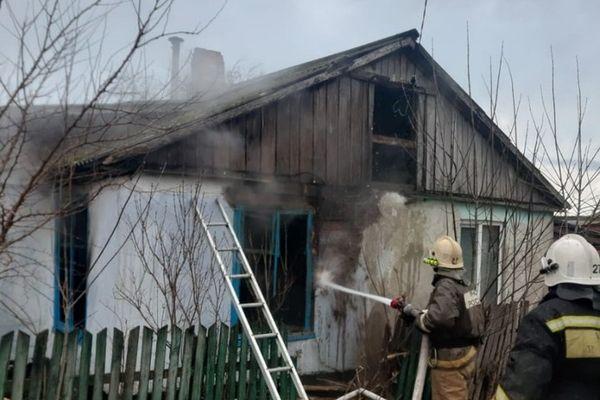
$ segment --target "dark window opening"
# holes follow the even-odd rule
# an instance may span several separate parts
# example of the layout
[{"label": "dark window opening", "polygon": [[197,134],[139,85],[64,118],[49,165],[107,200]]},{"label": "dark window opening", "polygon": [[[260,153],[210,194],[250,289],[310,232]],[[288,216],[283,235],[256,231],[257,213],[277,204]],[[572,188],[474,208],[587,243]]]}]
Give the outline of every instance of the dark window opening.
[{"label": "dark window opening", "polygon": [[[300,212],[249,210],[237,210],[239,223],[237,227],[241,234],[245,254],[276,321],[283,323],[292,332],[305,332],[312,330],[312,299],[313,293],[311,247],[312,217],[310,213]],[[242,283],[240,287],[240,299],[242,303],[255,301],[247,284]],[[250,320],[256,323],[264,323],[259,312],[248,308],[246,314]]]},{"label": "dark window opening", "polygon": [[393,88],[382,86],[376,86],[374,96],[372,151],[372,177],[373,181],[414,185],[416,181],[416,118],[416,96],[413,90],[405,87]]},{"label": "dark window opening", "polygon": [[84,328],[86,317],[86,300],[88,265],[88,209],[84,206],[79,206],[71,213],[60,218],[57,224],[57,274],[55,303],[55,327],[60,331]]},{"label": "dark window opening", "polygon": [[414,91],[407,88],[393,88],[382,86],[376,86],[374,96],[373,134],[377,135],[410,140],[415,140],[415,124],[414,126],[416,107],[415,96]]},{"label": "dark window opening", "polygon": [[397,146],[386,145],[377,143],[373,143],[373,155],[372,176],[374,181],[396,183],[414,183],[416,180],[416,161],[413,152],[407,149]]},{"label": "dark window opening", "polygon": [[461,227],[461,238],[460,242],[463,252],[463,261],[465,272],[464,277],[468,282],[470,284],[475,284],[477,278],[476,273],[477,251],[477,231],[475,227],[467,226],[469,227]]},{"label": "dark window opening", "polygon": [[482,234],[481,273],[481,279],[482,295],[484,303],[489,304],[497,304],[498,296],[498,287],[500,252],[500,227],[496,225],[482,225]]}]

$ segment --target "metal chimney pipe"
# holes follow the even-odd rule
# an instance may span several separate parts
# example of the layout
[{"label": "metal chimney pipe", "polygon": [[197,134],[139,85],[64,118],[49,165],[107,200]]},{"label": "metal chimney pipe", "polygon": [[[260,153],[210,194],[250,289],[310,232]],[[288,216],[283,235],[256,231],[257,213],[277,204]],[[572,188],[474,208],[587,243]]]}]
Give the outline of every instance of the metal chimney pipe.
[{"label": "metal chimney pipe", "polygon": [[172,100],[178,100],[179,83],[180,59],[180,54],[181,44],[184,40],[180,37],[174,36],[168,39],[172,46],[171,76],[171,91],[170,95]]}]

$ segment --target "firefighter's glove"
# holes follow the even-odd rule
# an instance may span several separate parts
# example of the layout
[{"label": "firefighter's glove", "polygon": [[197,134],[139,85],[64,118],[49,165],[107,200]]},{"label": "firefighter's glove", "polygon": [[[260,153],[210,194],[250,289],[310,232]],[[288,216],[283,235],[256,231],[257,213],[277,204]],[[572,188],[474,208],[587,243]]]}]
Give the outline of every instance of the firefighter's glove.
[{"label": "firefighter's glove", "polygon": [[408,321],[412,321],[418,317],[421,313],[421,310],[420,310],[416,308],[411,304],[406,304],[403,309],[402,312],[404,318]]},{"label": "firefighter's glove", "polygon": [[402,311],[405,306],[405,298],[402,296],[400,296],[393,299],[392,300],[390,304],[391,307],[397,309],[398,311]]}]

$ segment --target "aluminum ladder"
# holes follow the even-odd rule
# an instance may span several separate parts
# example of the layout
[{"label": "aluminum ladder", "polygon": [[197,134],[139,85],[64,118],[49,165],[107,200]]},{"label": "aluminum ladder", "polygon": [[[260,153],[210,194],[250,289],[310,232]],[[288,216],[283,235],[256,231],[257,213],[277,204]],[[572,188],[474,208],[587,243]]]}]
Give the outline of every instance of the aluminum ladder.
[{"label": "aluminum ladder", "polygon": [[[222,221],[206,222],[197,204],[195,210],[224,279],[235,309],[251,348],[256,359],[269,391],[274,400],[281,400],[272,374],[281,373],[289,374],[295,387],[298,398],[308,400],[307,395],[285,344],[248,261],[220,200],[215,199]],[[275,338],[279,352],[285,365],[269,368],[259,347],[258,340]],[[255,334],[244,312],[247,309],[261,309],[271,332]],[[247,280],[255,298],[254,302],[241,303],[233,284],[233,280]],[[218,248],[210,228],[224,228],[233,241],[233,247]],[[243,270],[240,273],[233,274],[229,272],[220,255],[225,252],[230,252],[235,256],[236,252]]]}]

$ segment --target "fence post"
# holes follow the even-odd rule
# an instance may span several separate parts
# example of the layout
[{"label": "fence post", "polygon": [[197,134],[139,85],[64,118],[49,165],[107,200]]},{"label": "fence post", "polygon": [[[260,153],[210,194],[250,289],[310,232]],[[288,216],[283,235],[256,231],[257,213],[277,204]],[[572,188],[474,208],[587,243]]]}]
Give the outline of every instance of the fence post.
[{"label": "fence post", "polygon": [[77,359],[77,331],[73,331],[67,334],[67,350],[64,362],[65,367],[64,372],[64,379],[63,394],[62,399],[67,400],[71,400],[73,396],[74,383],[75,377],[75,370]]},{"label": "fence post", "polygon": [[179,356],[181,341],[181,335],[182,337],[181,329],[176,326],[171,326],[171,341],[170,350],[169,365],[167,381],[167,400],[175,400],[176,393],[177,379],[177,375],[179,363]]},{"label": "fence post", "polygon": [[185,331],[184,336],[184,341],[182,363],[182,373],[179,392],[178,400],[187,400],[190,392],[190,384],[192,369],[193,350],[194,336],[194,327],[192,326]]},{"label": "fence post", "polygon": [[245,335],[242,334],[241,337],[240,360],[238,388],[238,400],[246,400],[246,390],[247,374],[248,352],[248,340]]},{"label": "fence post", "polygon": [[198,333],[196,343],[195,355],[194,364],[194,371],[192,385],[192,393],[191,400],[198,400],[201,398],[203,378],[204,376],[204,365],[206,350],[206,332],[205,328],[200,324],[198,328]]},{"label": "fence post", "polygon": [[148,391],[150,371],[150,366],[152,354],[152,350],[153,338],[154,334],[152,330],[147,327],[143,327],[142,346],[141,358],[140,373],[140,377],[138,389],[138,400],[147,400],[148,395]]},{"label": "fence post", "polygon": [[130,331],[127,343],[127,350],[125,366],[125,372],[123,392],[123,400],[132,400],[133,396],[134,380],[135,376],[135,372],[137,357],[137,353],[139,337],[139,327],[136,327]]},{"label": "fence post", "polygon": [[28,335],[21,331],[19,331],[17,337],[16,351],[13,372],[13,377],[11,399],[14,400],[22,400],[25,386],[25,375],[28,355],[29,343],[30,339]]},{"label": "fence post", "polygon": [[96,335],[96,351],[94,369],[94,382],[93,395],[92,400],[102,400],[103,398],[104,370],[105,371],[106,346],[107,336],[107,329],[105,328]]},{"label": "fence post", "polygon": [[214,400],[214,386],[215,364],[216,353],[217,343],[217,322],[209,328],[208,333],[208,341],[207,354],[205,386],[205,400]]},{"label": "fence post", "polygon": [[164,367],[166,347],[166,343],[168,331],[168,326],[165,326],[158,330],[157,341],[155,353],[155,365],[153,379],[153,383],[152,400],[161,400],[162,396],[163,382]]},{"label": "fence post", "polygon": [[35,341],[30,382],[29,395],[29,400],[40,400],[44,373],[44,359],[46,352],[48,335],[49,333],[47,329],[38,334]]},{"label": "fence post", "polygon": [[0,396],[4,397],[5,393],[5,386],[9,361],[12,348],[12,344],[14,336],[14,332],[10,332],[4,335],[3,335],[0,341]]},{"label": "fence post", "polygon": [[49,372],[48,370],[49,375],[47,381],[48,383],[47,388],[47,392],[46,400],[56,400],[58,391],[60,389],[59,380],[63,347],[64,336],[62,332],[55,332],[54,337],[51,360],[50,363]]},{"label": "fence post", "polygon": [[89,332],[85,331],[81,333],[83,334],[79,370],[78,393],[78,400],[88,400],[89,384],[89,379],[91,359],[92,343],[92,336]]},{"label": "fence post", "polygon": [[221,322],[220,327],[219,343],[218,347],[217,366],[215,380],[215,395],[214,399],[217,400],[223,399],[224,386],[225,382],[225,366],[226,354],[228,346],[229,331],[230,331],[228,326],[222,323]]},{"label": "fence post", "polygon": [[116,328],[113,328],[113,339],[111,363],[110,379],[110,383],[108,396],[108,400],[117,400],[120,383],[121,368],[122,356],[123,354],[124,338],[123,332]]}]

